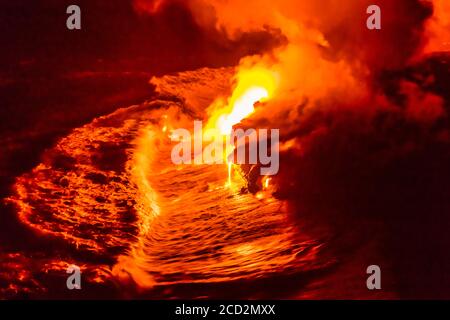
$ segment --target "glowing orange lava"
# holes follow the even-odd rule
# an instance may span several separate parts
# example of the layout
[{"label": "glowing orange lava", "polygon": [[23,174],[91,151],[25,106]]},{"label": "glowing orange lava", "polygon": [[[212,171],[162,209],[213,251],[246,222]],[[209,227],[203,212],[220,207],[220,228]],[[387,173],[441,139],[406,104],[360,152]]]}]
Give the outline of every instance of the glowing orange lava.
[{"label": "glowing orange lava", "polygon": [[[236,75],[236,85],[226,104],[225,105],[222,99],[217,99],[209,108],[211,114],[206,128],[218,130],[222,136],[230,136],[232,133],[233,126],[239,123],[253,113],[255,109],[255,104],[259,102],[262,103],[268,101],[275,93],[278,83],[278,78],[277,74],[265,68],[259,67],[241,68]],[[228,171],[228,186],[232,186],[232,173],[233,163],[228,160],[228,156],[234,151],[234,148],[229,148],[223,153],[226,160]]]}]

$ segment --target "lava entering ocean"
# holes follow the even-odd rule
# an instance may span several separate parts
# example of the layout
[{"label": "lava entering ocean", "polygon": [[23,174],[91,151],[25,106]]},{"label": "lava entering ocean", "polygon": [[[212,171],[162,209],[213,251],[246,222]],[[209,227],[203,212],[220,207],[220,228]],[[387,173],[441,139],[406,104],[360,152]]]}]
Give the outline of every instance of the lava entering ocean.
[{"label": "lava entering ocean", "polygon": [[[66,268],[69,263],[81,264],[91,277],[90,282],[118,281],[129,286],[127,293],[137,291],[146,296],[169,297],[173,294],[191,297],[182,288],[184,284],[195,285],[232,282],[250,279],[254,281],[278,274],[283,275],[311,272],[328,266],[333,262],[316,258],[320,251],[321,243],[296,232],[296,227],[287,223],[285,204],[272,197],[260,200],[245,191],[245,180],[236,178],[232,190],[226,186],[228,168],[218,165],[174,165],[171,160],[170,129],[193,121],[186,111],[195,112],[182,102],[184,98],[180,92],[194,91],[203,99],[213,99],[202,94],[206,90],[217,93],[225,90],[219,85],[226,83],[230,70],[203,70],[153,80],[160,92],[160,98],[142,105],[121,109],[108,116],[99,118],[63,139],[44,156],[44,162],[16,182],[17,195],[9,199],[17,205],[21,221],[39,232],[63,240],[81,252],[106,260],[116,256],[117,262],[112,267],[82,264],[69,255],[58,261],[43,259],[41,268],[49,273]],[[177,83],[175,94],[168,84]]]},{"label": "lava entering ocean", "polygon": [[[192,30],[186,35],[216,44],[225,52],[242,41],[251,48],[239,49],[240,59],[232,64],[219,53],[215,62],[188,64],[202,67],[150,78],[153,91],[146,101],[92,118],[85,124],[57,134],[54,144],[40,151],[40,160],[14,174],[5,202],[31,243],[30,247],[12,242],[0,247],[0,297],[54,298],[59,297],[106,298],[351,298],[361,299],[450,297],[448,245],[450,160],[450,68],[448,12],[445,1],[378,0],[382,13],[382,30],[370,30],[365,27],[367,1],[300,1],[134,0],[128,4],[140,23],[149,19],[157,26],[172,11],[188,20]],[[242,151],[233,143],[221,143],[238,130],[258,133],[243,137],[242,147],[252,145],[267,157],[277,155],[276,174],[264,175],[264,161],[238,162],[231,156]],[[370,291],[365,287],[366,268],[375,262],[383,267],[383,291]],[[64,287],[66,271],[71,264],[83,270],[83,291],[67,292]],[[203,141],[217,135],[211,147],[220,161],[205,163]],[[206,131],[200,131],[201,143],[187,141],[180,132],[199,134],[198,122],[206,123]],[[186,161],[173,161],[175,141],[186,147]],[[252,143],[264,129],[275,130],[264,146]],[[208,43],[195,49],[209,62]],[[170,48],[175,62],[181,59],[174,42]],[[256,35],[267,40],[258,43]]]}]

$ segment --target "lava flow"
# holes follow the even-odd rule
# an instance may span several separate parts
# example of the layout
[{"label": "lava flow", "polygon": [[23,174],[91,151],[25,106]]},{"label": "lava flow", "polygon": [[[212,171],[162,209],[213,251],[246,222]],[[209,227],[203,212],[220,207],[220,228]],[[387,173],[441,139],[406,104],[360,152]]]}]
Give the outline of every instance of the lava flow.
[{"label": "lava flow", "polygon": [[[160,98],[137,106],[121,109],[108,116],[96,119],[90,124],[75,130],[45,154],[43,163],[16,181],[17,194],[9,199],[17,205],[22,222],[38,232],[63,241],[80,252],[102,259],[118,261],[110,265],[90,265],[83,261],[77,261],[69,251],[46,255],[39,267],[51,273],[65,270],[70,263],[84,265],[92,283],[119,282],[126,288],[125,294],[138,294],[150,297],[169,297],[224,296],[217,293],[217,289],[238,280],[255,282],[276,276],[287,277],[322,269],[330,265],[332,261],[318,259],[321,243],[299,232],[296,226],[289,223],[285,203],[270,196],[261,199],[246,191],[246,182],[236,170],[229,178],[226,165],[174,165],[171,160],[170,130],[183,125],[187,128],[194,118],[188,115],[196,112],[195,107],[184,104],[181,92],[197,91],[208,90],[207,94],[225,92],[226,88],[216,87],[223,78],[227,84],[228,70],[202,70],[152,80],[159,85]],[[262,296],[266,294],[239,289],[240,294]],[[170,83],[178,82],[176,95],[170,91]],[[183,285],[200,286],[197,290],[182,290]],[[215,284],[215,289],[202,289],[201,285]],[[231,188],[227,183],[228,178],[233,181]],[[189,83],[185,79],[196,79]]]}]

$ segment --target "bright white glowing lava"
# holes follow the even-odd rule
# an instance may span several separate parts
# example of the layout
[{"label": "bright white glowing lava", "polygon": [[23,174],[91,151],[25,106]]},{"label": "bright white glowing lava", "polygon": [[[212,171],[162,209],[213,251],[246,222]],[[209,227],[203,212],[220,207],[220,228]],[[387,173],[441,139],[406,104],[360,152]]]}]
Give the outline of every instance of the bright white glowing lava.
[{"label": "bright white glowing lava", "polygon": [[222,115],[218,121],[218,126],[220,131],[222,135],[231,134],[233,125],[238,123],[249,115],[254,112],[254,104],[264,99],[269,98],[269,93],[266,88],[260,87],[253,87],[236,100],[232,110],[231,114]]}]

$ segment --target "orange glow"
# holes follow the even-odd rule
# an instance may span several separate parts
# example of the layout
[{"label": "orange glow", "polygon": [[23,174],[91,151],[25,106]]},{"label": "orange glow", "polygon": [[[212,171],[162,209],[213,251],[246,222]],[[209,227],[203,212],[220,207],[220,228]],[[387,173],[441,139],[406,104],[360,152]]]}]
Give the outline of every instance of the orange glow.
[{"label": "orange glow", "polygon": [[277,78],[276,74],[269,70],[259,67],[254,68],[239,70],[236,77],[237,81],[236,86],[226,105],[221,105],[221,100],[217,100],[210,108],[212,111],[209,122],[208,127],[218,129],[222,135],[231,135],[232,127],[240,122],[254,112],[254,105],[258,102],[264,102],[268,100],[273,96],[277,86]]},{"label": "orange glow", "polygon": [[[92,56],[83,54],[82,64],[48,71],[56,79],[35,77],[52,62],[41,54],[46,47],[20,54],[16,62],[8,49],[6,62],[19,67],[19,82],[9,74],[0,74],[0,87],[13,96],[29,90],[43,99],[56,92],[55,100],[26,99],[3,109],[17,110],[19,123],[5,122],[1,137],[7,152],[2,160],[2,172],[11,167],[2,189],[8,193],[6,213],[5,244],[0,244],[0,300],[11,291],[18,298],[50,297],[62,292],[64,297],[77,297],[64,289],[68,265],[77,264],[83,271],[83,298],[114,291],[111,298],[167,299],[242,298],[246,299],[333,296],[343,292],[351,297],[378,298],[366,292],[360,264],[369,258],[384,266],[403,266],[383,251],[385,240],[406,238],[405,247],[416,248],[407,236],[422,232],[423,219],[436,211],[436,221],[449,209],[434,199],[445,199],[448,187],[447,162],[450,140],[448,74],[450,51],[450,0],[380,0],[383,30],[366,30],[366,4],[370,1],[243,0],[132,0],[120,7],[125,19],[135,10],[137,21],[120,21],[111,31],[126,31],[117,38],[105,37]],[[68,81],[67,89],[78,88],[85,76],[92,90],[73,90],[69,95],[83,113],[67,111],[59,81]],[[390,272],[391,294],[405,296],[394,284],[414,282],[395,280],[395,272]],[[422,223],[418,228],[403,227],[403,219]],[[45,112],[54,105],[55,114],[47,120]],[[405,257],[416,257],[416,250],[405,250]],[[437,246],[444,237],[437,237],[427,247]],[[368,239],[363,228],[379,236]],[[445,256],[438,250],[436,255],[426,254],[426,258]],[[423,53],[449,51],[428,57]],[[401,222],[401,228],[390,225],[390,221]],[[390,231],[408,231],[391,237]],[[20,79],[24,73],[34,76],[30,79]],[[151,77],[150,86],[140,77]],[[28,247],[21,240],[36,241]],[[82,42],[80,48],[88,48],[89,42]],[[248,132],[233,135],[238,128]],[[435,5],[432,17],[429,4]]]},{"label": "orange glow", "polygon": [[429,39],[428,44],[425,49],[426,53],[436,52],[443,51],[450,51],[450,2],[447,0],[433,0],[433,17],[429,21],[427,25],[427,31]]}]

